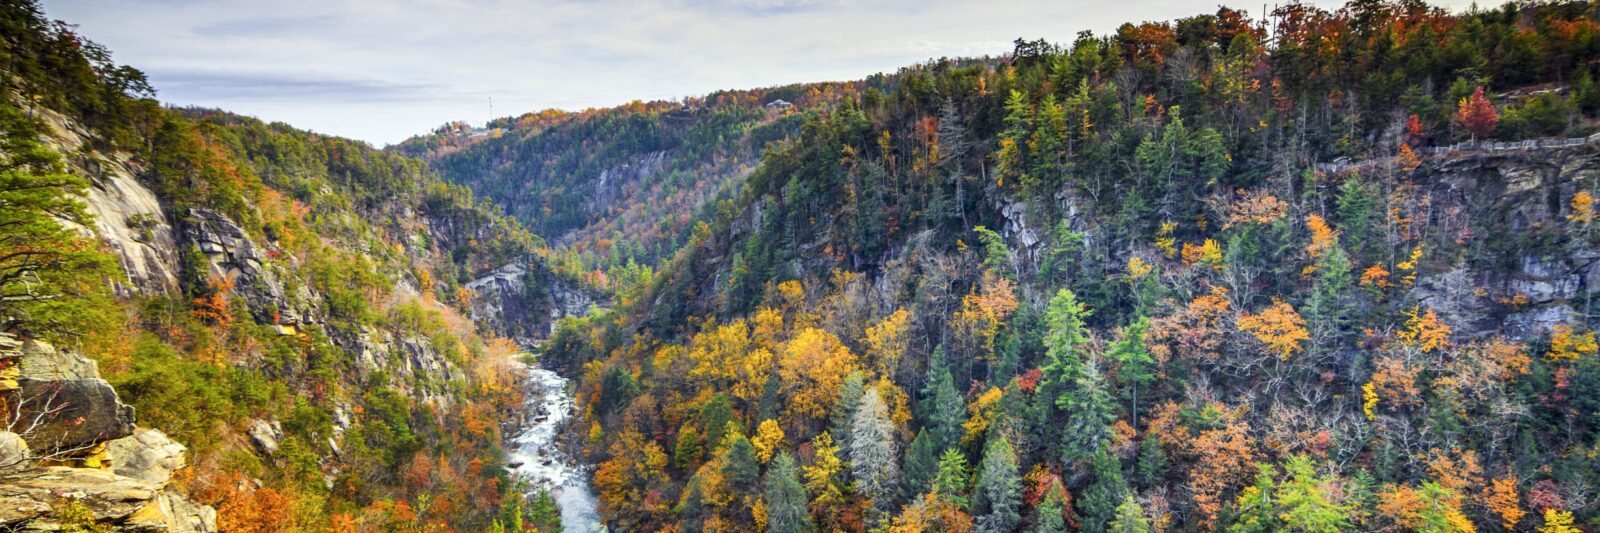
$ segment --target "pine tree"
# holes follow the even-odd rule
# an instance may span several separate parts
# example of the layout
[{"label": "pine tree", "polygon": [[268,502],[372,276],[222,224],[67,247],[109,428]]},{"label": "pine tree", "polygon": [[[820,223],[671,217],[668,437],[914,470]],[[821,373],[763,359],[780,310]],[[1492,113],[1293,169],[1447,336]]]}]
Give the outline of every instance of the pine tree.
[{"label": "pine tree", "polygon": [[749,439],[741,435],[736,434],[729,438],[729,443],[723,456],[724,463],[721,470],[727,488],[730,493],[742,495],[754,493],[759,473],[759,466],[756,460],[754,448]]},{"label": "pine tree", "polygon": [[949,371],[945,370],[937,376],[931,401],[930,424],[930,436],[934,449],[941,450],[957,445],[963,432],[961,423],[965,416],[965,408],[961,394],[957,391]]},{"label": "pine tree", "polygon": [[764,494],[767,505],[767,531],[774,533],[799,533],[812,530],[811,516],[808,511],[806,493],[798,477],[796,464],[793,458],[786,452],[779,452],[772,462],[768,472]]},{"label": "pine tree", "polygon": [[830,415],[830,433],[834,435],[841,449],[846,450],[847,458],[851,448],[851,443],[853,432],[853,416],[857,413],[865,388],[865,375],[858,371],[852,371],[845,379],[840,387],[838,400]]},{"label": "pine tree", "polygon": [[935,445],[934,440],[925,428],[919,431],[907,451],[905,467],[904,494],[912,496],[927,492],[932,485],[938,470],[939,453]]},{"label": "pine tree", "polygon": [[1118,502],[1130,494],[1122,474],[1120,462],[1104,450],[1100,450],[1092,457],[1091,462],[1094,479],[1077,500],[1081,513],[1083,531],[1096,532],[1106,531],[1107,525],[1116,517]]},{"label": "pine tree", "polygon": [[1117,377],[1127,387],[1131,401],[1132,424],[1136,427],[1138,423],[1139,387],[1154,380],[1153,366],[1155,362],[1146,346],[1145,333],[1149,327],[1149,321],[1147,317],[1140,316],[1131,324],[1123,329],[1122,338],[1111,346],[1108,352],[1109,357],[1117,366]]},{"label": "pine tree", "polygon": [[953,448],[944,451],[939,461],[938,473],[935,478],[931,491],[938,497],[956,504],[964,510],[970,502],[967,496],[968,492],[969,474],[967,467],[967,460],[964,454]]},{"label": "pine tree", "polygon": [[876,388],[868,388],[861,398],[860,404],[851,422],[850,457],[852,471],[858,493],[873,500],[878,509],[888,509],[894,503],[900,482],[897,461],[899,453],[894,434],[894,427],[888,416],[887,410]]},{"label": "pine tree", "polygon": [[1154,530],[1150,521],[1147,517],[1143,508],[1132,494],[1128,494],[1116,508],[1115,517],[1111,522],[1106,530],[1109,533],[1152,533]]},{"label": "pine tree", "polygon": [[1046,491],[1045,497],[1035,509],[1035,525],[1032,533],[1066,533],[1068,529],[1064,513],[1064,505],[1059,490],[1053,488]]},{"label": "pine tree", "polygon": [[980,466],[975,509],[985,512],[975,521],[975,532],[999,532],[1012,531],[1020,521],[1020,480],[1017,461],[1013,448],[1005,437],[998,432],[992,432],[988,441]]}]

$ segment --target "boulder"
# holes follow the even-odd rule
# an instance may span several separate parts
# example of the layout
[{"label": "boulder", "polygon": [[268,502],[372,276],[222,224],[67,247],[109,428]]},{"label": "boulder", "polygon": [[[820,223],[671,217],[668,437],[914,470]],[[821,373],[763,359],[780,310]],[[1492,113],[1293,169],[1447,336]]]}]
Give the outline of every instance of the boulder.
[{"label": "boulder", "polygon": [[100,379],[97,365],[94,361],[72,352],[62,351],[47,343],[29,340],[23,344],[19,379],[41,381]]},{"label": "boulder", "polygon": [[255,445],[263,454],[272,455],[278,451],[283,437],[281,426],[276,420],[271,422],[261,419],[254,419],[247,433]]},{"label": "boulder", "polygon": [[107,449],[112,466],[117,474],[165,486],[175,471],[186,466],[185,452],[187,447],[172,440],[161,431],[154,429],[141,429],[130,436],[108,442]]},{"label": "boulder", "polygon": [[8,431],[0,431],[0,473],[23,468],[29,465],[30,450],[25,440],[18,434]]},{"label": "boulder", "polygon": [[135,427],[134,408],[120,402],[117,394],[110,384],[101,379],[85,379],[46,381],[23,379],[20,395],[24,402],[24,418],[37,418],[41,424],[26,431],[24,435],[39,455],[76,452],[89,449],[102,442],[131,435]]}]

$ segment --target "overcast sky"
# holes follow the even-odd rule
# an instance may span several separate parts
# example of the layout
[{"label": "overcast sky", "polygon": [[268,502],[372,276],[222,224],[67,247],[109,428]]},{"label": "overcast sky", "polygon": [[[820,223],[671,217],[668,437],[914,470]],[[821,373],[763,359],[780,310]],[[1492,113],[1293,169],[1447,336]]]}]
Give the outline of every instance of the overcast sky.
[{"label": "overcast sky", "polygon": [[[1216,11],[1215,0],[998,0],[976,1],[922,0],[389,0],[42,0],[47,15],[79,25],[81,33],[111,49],[118,61],[145,70],[165,103],[218,107],[315,131],[367,140],[380,147],[456,119],[481,124],[492,116],[506,116],[547,108],[577,109],[797,82],[855,79],[933,58],[1005,53],[1017,37],[1070,41],[1080,29],[1106,33],[1124,21],[1163,20]],[[1257,16],[1262,6],[1235,5]],[[1448,7],[1461,8],[1467,0],[1445,0]],[[1335,6],[1334,0],[1313,0],[1316,5]]]}]

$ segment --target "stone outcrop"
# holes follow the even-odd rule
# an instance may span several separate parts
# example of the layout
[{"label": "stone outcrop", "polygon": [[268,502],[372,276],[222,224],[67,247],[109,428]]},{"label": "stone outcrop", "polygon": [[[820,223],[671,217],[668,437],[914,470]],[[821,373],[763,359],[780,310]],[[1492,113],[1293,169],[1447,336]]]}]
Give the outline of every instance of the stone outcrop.
[{"label": "stone outcrop", "polygon": [[536,262],[513,262],[476,279],[464,286],[475,294],[471,302],[471,318],[476,322],[526,344],[531,344],[550,335],[556,322],[564,317],[585,315],[600,300],[584,291],[573,287]]},{"label": "stone outcrop", "polygon": [[179,495],[163,491],[164,484],[122,476],[107,470],[63,467],[40,467],[0,477],[0,530],[48,531],[86,525],[84,521],[110,525],[121,531],[184,532],[216,532],[216,513],[211,507],[196,504]]},{"label": "stone outcrop", "polygon": [[49,109],[35,108],[30,110],[46,124],[51,133],[43,140],[58,152],[65,155],[67,165],[76,174],[90,178],[91,185],[85,198],[87,210],[94,216],[93,228],[82,228],[100,237],[117,256],[126,280],[113,285],[119,294],[172,294],[179,286],[176,238],[165,211],[154,193],[139,182],[129,153],[101,153],[86,141],[93,136],[76,123]]},{"label": "stone outcrop", "polygon": [[146,428],[138,430],[131,436],[107,442],[107,452],[114,471],[119,475],[165,485],[170,480],[174,472],[188,464],[185,457],[186,447],[172,440],[164,433],[159,430]]},{"label": "stone outcrop", "polygon": [[91,524],[108,525],[118,530],[158,532],[216,532],[216,512],[208,506],[197,504],[166,489],[174,471],[185,466],[184,447],[157,430],[146,429],[135,432],[133,407],[121,403],[114,388],[100,376],[95,362],[78,354],[43,343],[0,333],[0,363],[13,370],[15,387],[0,388],[0,392],[18,411],[20,423],[0,431],[0,531],[45,531],[80,528]]},{"label": "stone outcrop", "polygon": [[134,409],[122,403],[109,383],[100,378],[94,362],[80,355],[56,349],[44,342],[26,341],[20,359],[19,389],[15,393],[25,420],[30,420],[26,427],[16,427],[37,454],[48,455],[85,451],[100,443],[132,434],[134,426]]}]

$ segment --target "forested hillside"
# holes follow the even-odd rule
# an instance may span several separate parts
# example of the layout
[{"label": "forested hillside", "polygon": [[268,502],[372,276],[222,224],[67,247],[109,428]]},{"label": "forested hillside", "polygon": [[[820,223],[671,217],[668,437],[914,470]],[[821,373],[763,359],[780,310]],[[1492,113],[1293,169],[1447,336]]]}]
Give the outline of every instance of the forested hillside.
[{"label": "forested hillside", "polygon": [[456,122],[397,145],[390,150],[423,158],[449,181],[466,186],[501,205],[533,231],[563,248],[566,267],[579,265],[602,274],[596,281],[621,285],[674,252],[686,241],[694,222],[707,218],[716,199],[724,199],[758,161],[765,146],[796,133],[804,110],[827,106],[855,96],[860,86],[884,83],[881,78],[859,83],[822,83],[743,91],[726,91],[678,102],[636,102],[614,108],[567,112],[552,110],[493,120],[481,131]]},{"label": "forested hillside", "polygon": [[796,116],[798,133],[778,143],[647,282],[621,289],[618,309],[560,324],[543,357],[580,372],[580,410],[603,512],[613,529],[631,531],[1278,531],[1572,531],[1599,526],[1600,357],[1594,335],[1595,205],[1600,156],[1595,144],[1494,150],[1477,142],[1584,136],[1596,132],[1599,12],[1586,2],[1523,2],[1453,14],[1418,2],[1356,1],[1334,12],[1292,3],[1257,21],[1229,8],[1176,21],[1126,24],[1110,35],[1081,34],[1069,43],[1019,40],[1013,54],[992,62],[929,62]]},{"label": "forested hillside", "polygon": [[[556,515],[549,500],[523,500],[522,490],[506,475],[500,423],[521,410],[516,344],[502,338],[524,331],[479,330],[466,316],[486,309],[475,300],[492,295],[497,313],[532,291],[584,291],[543,265],[544,241],[427,169],[424,163],[358,143],[215,111],[162,109],[140,71],[113,63],[107,51],[42,15],[30,1],[0,3],[0,314],[0,529],[91,531],[489,530],[507,525],[552,528]],[[514,290],[481,296],[465,286],[509,264],[530,272]],[[547,327],[555,312],[531,302],[525,310],[526,328]]]}]

